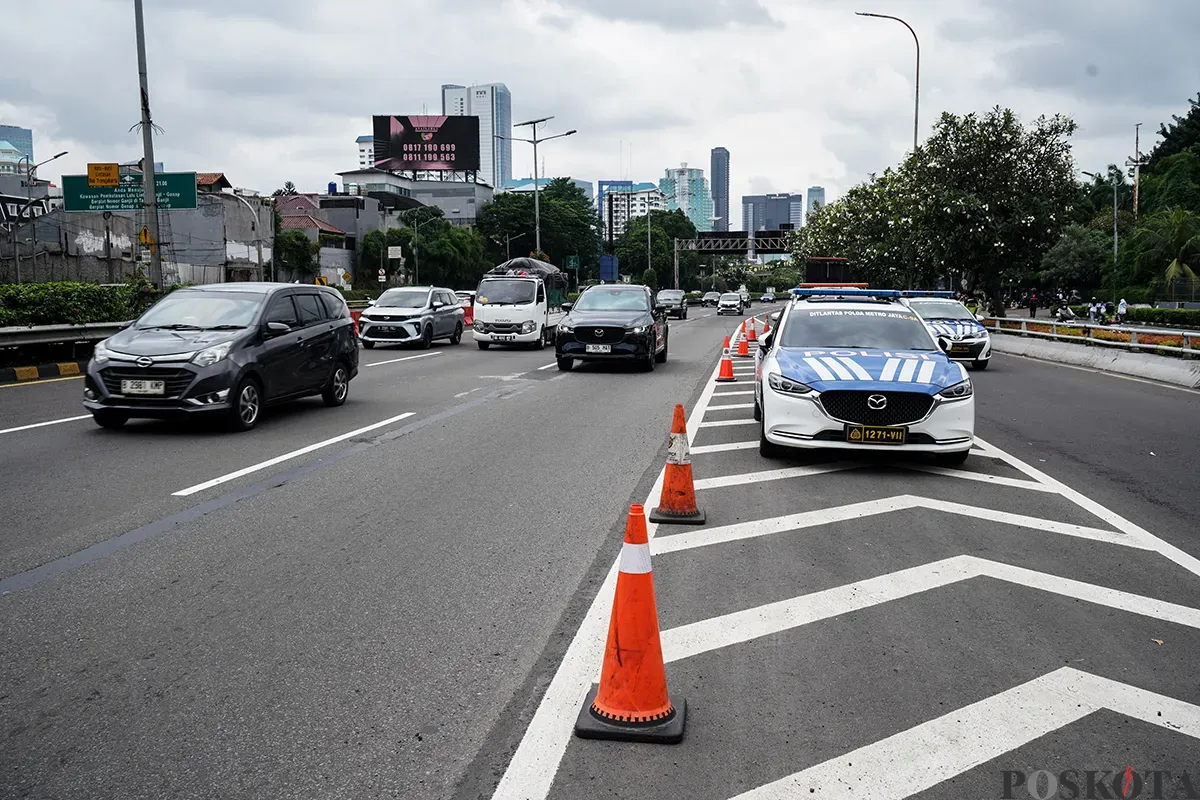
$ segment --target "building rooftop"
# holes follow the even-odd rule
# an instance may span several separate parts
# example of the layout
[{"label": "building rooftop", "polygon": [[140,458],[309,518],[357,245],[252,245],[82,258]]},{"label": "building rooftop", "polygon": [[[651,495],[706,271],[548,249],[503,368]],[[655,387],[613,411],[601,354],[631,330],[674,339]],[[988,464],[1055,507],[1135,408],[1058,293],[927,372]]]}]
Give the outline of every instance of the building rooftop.
[{"label": "building rooftop", "polygon": [[308,214],[287,214],[281,216],[280,227],[284,229],[297,229],[301,230],[316,229],[322,232],[342,235],[346,233],[333,225]]},{"label": "building rooftop", "polygon": [[198,188],[210,191],[219,191],[233,188],[232,183],[226,178],[224,174],[219,172],[207,173],[198,172],[196,180]]},{"label": "building rooftop", "polygon": [[369,135],[365,135],[357,137],[356,143],[360,144],[364,143],[373,142],[374,137]]}]

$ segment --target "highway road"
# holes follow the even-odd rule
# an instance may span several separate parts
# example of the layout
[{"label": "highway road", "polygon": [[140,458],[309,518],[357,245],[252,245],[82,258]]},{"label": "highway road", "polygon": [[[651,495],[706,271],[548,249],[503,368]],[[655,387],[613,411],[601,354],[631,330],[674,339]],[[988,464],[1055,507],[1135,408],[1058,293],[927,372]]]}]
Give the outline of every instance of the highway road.
[{"label": "highway road", "polygon": [[[620,366],[589,366],[560,374],[549,351],[477,350],[472,344],[368,351],[344,408],[299,401],[275,412],[250,434],[228,434],[204,426],[143,422],[108,432],[82,418],[78,379],[0,388],[0,646],[0,798],[265,798],[1002,797],[1007,771],[1163,770],[1200,777],[1200,695],[1194,669],[1200,650],[1200,535],[1194,511],[1200,471],[1200,394],[1002,355],[977,380],[979,449],[961,470],[882,458],[842,463],[804,454],[774,462],[758,457],[747,382],[713,384],[721,337],[739,321],[694,310],[688,322],[671,321],[670,360],[649,375]],[[669,686],[690,703],[686,740],[675,747],[575,740],[569,735],[584,691],[598,672],[627,507],[655,494],[674,403],[687,407],[698,496],[709,522],[701,528],[650,529]]]}]

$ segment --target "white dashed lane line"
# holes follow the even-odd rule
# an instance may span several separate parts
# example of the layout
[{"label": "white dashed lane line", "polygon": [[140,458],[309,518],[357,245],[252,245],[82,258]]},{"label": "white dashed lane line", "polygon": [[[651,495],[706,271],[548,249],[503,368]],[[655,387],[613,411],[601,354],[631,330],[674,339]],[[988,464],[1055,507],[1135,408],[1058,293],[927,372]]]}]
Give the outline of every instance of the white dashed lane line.
[{"label": "white dashed lane line", "polygon": [[90,414],[82,415],[59,419],[4,429],[0,429],[0,435],[12,433],[38,428],[83,420],[92,418]]}]

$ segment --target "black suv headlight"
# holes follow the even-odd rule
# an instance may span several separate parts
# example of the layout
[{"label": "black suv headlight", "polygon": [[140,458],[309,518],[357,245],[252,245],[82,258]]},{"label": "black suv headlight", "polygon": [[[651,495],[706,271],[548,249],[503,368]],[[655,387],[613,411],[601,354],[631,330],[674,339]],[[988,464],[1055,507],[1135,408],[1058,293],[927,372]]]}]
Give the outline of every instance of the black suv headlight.
[{"label": "black suv headlight", "polygon": [[973,387],[969,378],[944,389],[937,393],[937,396],[944,401],[955,401],[968,399],[973,396]]},{"label": "black suv headlight", "polygon": [[770,373],[768,376],[768,384],[774,390],[781,393],[797,395],[805,395],[810,393],[814,390],[809,386],[800,382],[782,376],[776,373]]}]

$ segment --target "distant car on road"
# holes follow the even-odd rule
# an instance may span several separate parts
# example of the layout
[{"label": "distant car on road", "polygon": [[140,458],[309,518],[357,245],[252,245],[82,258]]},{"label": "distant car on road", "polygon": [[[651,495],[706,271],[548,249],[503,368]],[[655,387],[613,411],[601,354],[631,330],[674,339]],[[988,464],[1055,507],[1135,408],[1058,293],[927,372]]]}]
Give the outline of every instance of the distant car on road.
[{"label": "distant car on road", "polygon": [[446,288],[425,286],[393,288],[386,291],[365,310],[359,319],[360,337],[364,348],[371,349],[378,344],[417,344],[427,349],[435,339],[448,339],[451,344],[459,344],[465,326],[463,309],[455,293]]},{"label": "distant car on road", "polygon": [[748,292],[742,291],[744,292],[740,292],[740,296],[743,302],[744,308],[748,309],[748,308],[752,307],[752,298]]},{"label": "distant car on road", "polygon": [[126,328],[96,345],[85,376],[84,404],[100,427],[119,428],[131,418],[166,418],[200,415],[222,416],[233,430],[255,428],[266,405],[319,393],[327,406],[340,406],[346,401],[350,380],[358,374],[358,354],[349,311],[340,293],[330,288],[292,284],[237,282],[181,288],[167,295]]},{"label": "distant car on road", "polygon": [[702,306],[705,307],[711,306],[715,308],[718,304],[721,296],[719,292],[711,291],[712,292],[705,293],[702,299]]},{"label": "distant car on road", "polygon": [[776,296],[772,293],[768,292],[763,294],[760,298],[760,302],[767,303],[772,303],[776,302]]},{"label": "distant car on road", "polygon": [[744,301],[742,295],[736,292],[730,292],[721,295],[717,307],[717,315],[727,314],[742,315],[745,310]]},{"label": "distant car on road", "polygon": [[634,285],[612,284],[588,287],[573,304],[564,304],[567,314],[558,325],[555,340],[557,367],[563,371],[571,371],[575,360],[633,360],[641,363],[646,371],[652,371],[657,363],[663,363],[667,360],[669,328],[665,308],[656,304],[648,288]]},{"label": "distant car on road", "polygon": [[662,307],[668,316],[675,316],[681,319],[687,319],[688,301],[686,296],[682,290],[670,289],[664,289],[659,291],[656,299],[657,304]]}]

